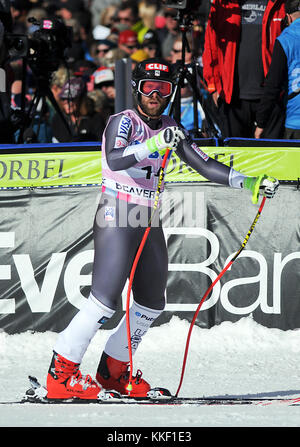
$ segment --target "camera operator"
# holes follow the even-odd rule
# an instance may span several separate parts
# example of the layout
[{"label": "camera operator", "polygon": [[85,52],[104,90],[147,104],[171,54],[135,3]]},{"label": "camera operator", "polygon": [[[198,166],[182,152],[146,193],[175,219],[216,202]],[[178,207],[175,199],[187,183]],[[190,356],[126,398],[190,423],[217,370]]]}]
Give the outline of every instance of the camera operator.
[{"label": "camera operator", "polygon": [[[62,104],[63,114],[70,126],[72,132],[71,141],[101,141],[105,125],[104,119],[100,113],[95,110],[94,103],[92,99],[87,96],[86,85],[82,78],[76,77],[71,77],[64,85],[59,96]],[[53,142],[66,142],[70,141],[70,134],[67,132],[59,114],[55,114],[52,122]]]}]

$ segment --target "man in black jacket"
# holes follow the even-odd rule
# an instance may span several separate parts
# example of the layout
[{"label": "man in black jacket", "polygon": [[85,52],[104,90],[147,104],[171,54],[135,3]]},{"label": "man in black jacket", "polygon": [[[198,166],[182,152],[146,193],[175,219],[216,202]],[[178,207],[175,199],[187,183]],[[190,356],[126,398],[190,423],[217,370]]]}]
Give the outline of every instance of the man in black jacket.
[{"label": "man in black jacket", "polygon": [[255,133],[255,138],[260,138],[266,125],[268,125],[270,114],[272,110],[280,100],[280,97],[285,90],[286,98],[286,113],[284,138],[289,139],[300,139],[300,49],[299,45],[300,33],[300,0],[287,0],[285,7],[286,15],[284,22],[285,28],[279,37],[275,40],[274,50],[271,65],[267,76],[263,94],[257,116],[257,127]]}]

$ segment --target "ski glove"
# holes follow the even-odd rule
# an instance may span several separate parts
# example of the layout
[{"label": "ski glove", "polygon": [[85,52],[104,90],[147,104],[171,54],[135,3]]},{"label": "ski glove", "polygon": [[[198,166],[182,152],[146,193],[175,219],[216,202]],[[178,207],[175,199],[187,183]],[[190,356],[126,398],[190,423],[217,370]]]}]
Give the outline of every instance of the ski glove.
[{"label": "ski glove", "polygon": [[146,141],[146,145],[151,154],[157,151],[163,156],[168,148],[172,150],[176,150],[178,145],[185,137],[184,133],[180,128],[175,126],[171,126],[161,131],[156,135],[152,137]]},{"label": "ski glove", "polygon": [[276,178],[265,175],[261,175],[257,177],[246,177],[243,184],[244,188],[249,189],[252,193],[252,201],[255,205],[258,201],[259,194],[261,194],[269,199],[273,198],[279,186],[279,182]]}]

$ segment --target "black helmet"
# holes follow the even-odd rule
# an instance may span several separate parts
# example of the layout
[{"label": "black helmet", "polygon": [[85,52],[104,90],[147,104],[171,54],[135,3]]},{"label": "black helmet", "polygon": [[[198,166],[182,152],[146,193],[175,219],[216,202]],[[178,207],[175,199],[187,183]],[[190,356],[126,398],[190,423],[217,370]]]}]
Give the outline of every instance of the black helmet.
[{"label": "black helmet", "polygon": [[171,95],[173,88],[173,73],[171,64],[162,58],[151,58],[143,61],[137,64],[133,71],[131,83],[135,100],[139,105],[140,92],[141,94],[140,87],[141,81],[151,80],[160,81],[167,81],[170,85],[170,90],[166,96],[170,100]]},{"label": "black helmet", "polygon": [[132,85],[135,89],[135,85],[139,80],[144,79],[167,80],[165,81],[173,82],[173,77],[172,68],[171,64],[162,58],[150,58],[143,61],[137,64],[133,71],[132,76]]}]

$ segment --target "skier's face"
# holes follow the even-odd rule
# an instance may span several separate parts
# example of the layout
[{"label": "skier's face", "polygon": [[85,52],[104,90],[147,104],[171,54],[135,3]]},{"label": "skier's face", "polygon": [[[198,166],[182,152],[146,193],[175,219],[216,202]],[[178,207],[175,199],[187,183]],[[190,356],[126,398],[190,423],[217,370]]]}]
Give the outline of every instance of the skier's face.
[{"label": "skier's face", "polygon": [[141,112],[152,118],[159,118],[165,109],[167,105],[168,101],[168,98],[162,98],[155,90],[150,96],[140,95],[140,103],[139,107]]}]

